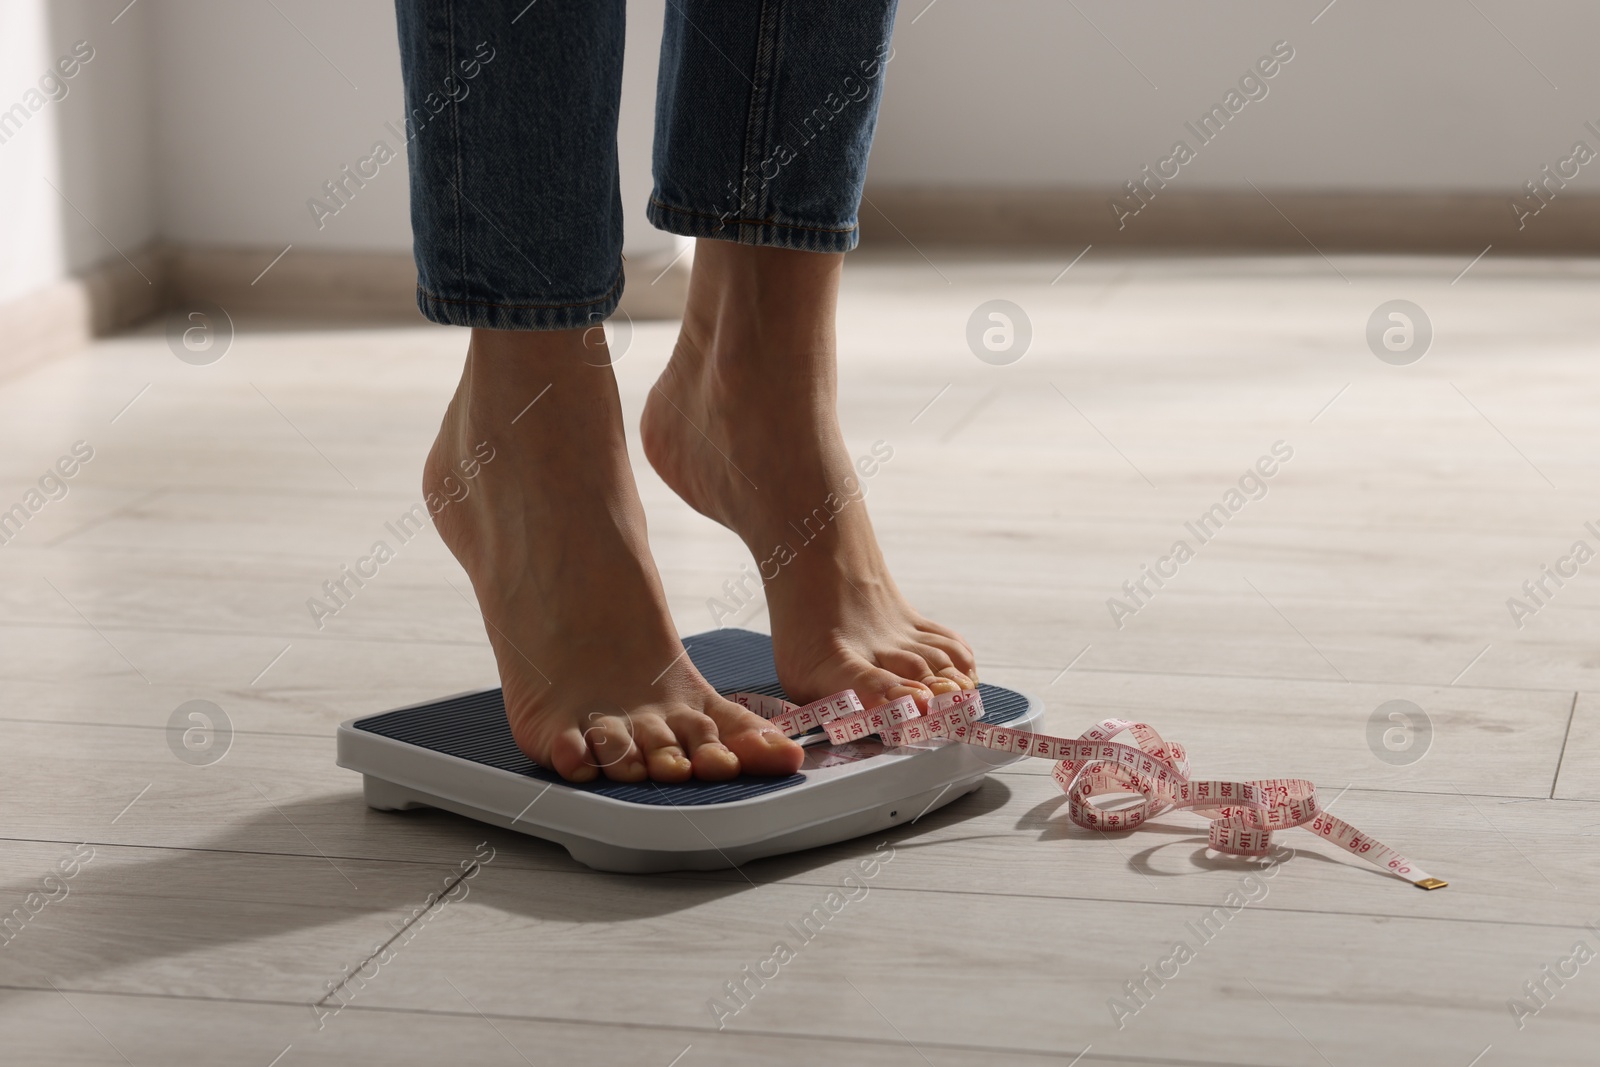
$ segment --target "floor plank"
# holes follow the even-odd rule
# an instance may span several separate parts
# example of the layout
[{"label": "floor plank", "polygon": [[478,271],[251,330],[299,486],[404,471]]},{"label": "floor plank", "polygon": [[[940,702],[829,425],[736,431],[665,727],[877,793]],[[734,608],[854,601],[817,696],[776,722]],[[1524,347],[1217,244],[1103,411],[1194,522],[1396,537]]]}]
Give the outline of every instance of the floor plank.
[{"label": "floor plank", "polygon": [[1588,692],[1579,692],[1576,696],[1564,745],[1560,770],[1551,795],[1561,799],[1584,800],[1600,800],[1600,697]]}]

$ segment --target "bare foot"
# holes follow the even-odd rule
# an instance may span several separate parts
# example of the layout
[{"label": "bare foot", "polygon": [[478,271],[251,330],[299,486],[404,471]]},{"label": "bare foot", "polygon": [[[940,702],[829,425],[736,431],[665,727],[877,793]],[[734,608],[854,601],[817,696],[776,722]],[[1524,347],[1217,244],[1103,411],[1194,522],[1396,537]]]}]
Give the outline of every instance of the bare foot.
[{"label": "bare foot", "polygon": [[836,413],[834,310],[843,257],[702,240],[697,245],[688,309],[674,355],[647,400],[642,423],[645,454],[663,479],[693,507],[738,533],[762,566],[780,681],[793,700],[809,701],[852,687],[869,708],[907,694],[923,703],[932,694],[976,685],[974,654],[959,634],[918,614],[899,593],[879,549],[862,498],[862,481],[844,444]]},{"label": "bare foot", "polygon": [[725,779],[740,773],[785,774],[797,770],[804,753],[760,717],[718,696],[688,660],[674,628],[647,544],[644,517],[629,464],[615,382],[603,349],[584,348],[584,331],[510,332],[474,330],[463,376],[424,468],[424,493],[452,500],[434,517],[439,534],[471,578],[495,655],[513,737],[528,757],[576,782],[603,775],[619,781]]}]

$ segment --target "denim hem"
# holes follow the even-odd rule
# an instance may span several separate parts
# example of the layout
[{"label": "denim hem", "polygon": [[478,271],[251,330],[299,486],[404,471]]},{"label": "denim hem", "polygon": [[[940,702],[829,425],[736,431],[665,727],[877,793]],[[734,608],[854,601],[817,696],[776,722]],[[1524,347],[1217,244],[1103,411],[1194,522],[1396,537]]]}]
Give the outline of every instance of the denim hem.
[{"label": "denim hem", "polygon": [[732,241],[736,243],[826,253],[842,253],[854,249],[859,241],[858,226],[853,222],[847,226],[818,226],[773,219],[726,218],[722,215],[668,205],[652,194],[647,209],[648,220],[658,229],[684,236]]},{"label": "denim hem", "polygon": [[592,326],[611,316],[616,309],[624,288],[624,274],[619,268],[616,280],[605,294],[594,300],[567,304],[525,304],[449,298],[428,292],[420,284],[417,289],[417,303],[422,315],[435,323],[475,328],[515,331],[544,331],[573,329]]}]

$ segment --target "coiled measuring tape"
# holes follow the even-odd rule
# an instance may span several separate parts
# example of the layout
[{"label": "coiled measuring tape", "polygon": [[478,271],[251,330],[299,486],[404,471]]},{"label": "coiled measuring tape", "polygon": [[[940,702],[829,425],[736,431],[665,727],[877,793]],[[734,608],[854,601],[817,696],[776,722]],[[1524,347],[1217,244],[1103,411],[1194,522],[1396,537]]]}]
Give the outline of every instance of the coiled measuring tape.
[{"label": "coiled measuring tape", "polygon": [[[867,711],[852,689],[803,706],[763,694],[733,693],[728,698],[761,715],[791,738],[822,728],[831,742],[839,745],[877,735],[886,746],[921,744],[941,739],[1056,761],[1052,776],[1069,798],[1068,811],[1073,823],[1095,830],[1130,830],[1168,811],[1187,810],[1209,820],[1209,847],[1221,853],[1244,856],[1268,855],[1274,831],[1302,827],[1373,865],[1428,891],[1446,886],[1403,855],[1320,808],[1314,784],[1305,778],[1242,781],[1192,780],[1184,746],[1166,741],[1147,724],[1116,718],[1103,719],[1074,740],[982,723],[983,704],[976,689],[934,695],[923,712],[909,695]],[[1095,805],[1092,798],[1105,794],[1138,795],[1141,801],[1112,810]],[[1126,732],[1134,744],[1112,741]]]}]

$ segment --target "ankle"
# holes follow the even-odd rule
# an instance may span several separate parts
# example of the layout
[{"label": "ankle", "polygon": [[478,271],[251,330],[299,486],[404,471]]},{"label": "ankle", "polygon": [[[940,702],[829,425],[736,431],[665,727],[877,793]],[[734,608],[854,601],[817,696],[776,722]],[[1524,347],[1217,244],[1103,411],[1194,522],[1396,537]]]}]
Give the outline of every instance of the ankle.
[{"label": "ankle", "polygon": [[459,385],[451,407],[453,415],[505,437],[552,431],[563,433],[592,429],[621,428],[618,391],[601,330],[544,331],[498,331],[474,329]]},{"label": "ankle", "polygon": [[706,378],[743,397],[767,393],[797,398],[818,394],[832,407],[834,395],[834,323],[842,256],[701,240],[698,244],[680,341],[684,362]]}]

